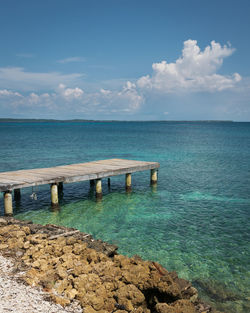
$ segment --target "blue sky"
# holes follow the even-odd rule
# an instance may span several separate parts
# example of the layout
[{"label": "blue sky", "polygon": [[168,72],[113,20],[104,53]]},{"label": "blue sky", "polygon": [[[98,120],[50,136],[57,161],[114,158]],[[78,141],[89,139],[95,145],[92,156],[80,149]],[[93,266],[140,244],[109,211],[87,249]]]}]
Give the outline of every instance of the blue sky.
[{"label": "blue sky", "polygon": [[250,0],[209,0],[177,0],[173,1],[123,0],[42,0],[0,0],[0,117],[25,118],[48,118],[69,119],[73,118],[94,119],[143,120],[199,120],[216,119],[244,121],[250,121],[250,42],[249,38],[250,24]]}]

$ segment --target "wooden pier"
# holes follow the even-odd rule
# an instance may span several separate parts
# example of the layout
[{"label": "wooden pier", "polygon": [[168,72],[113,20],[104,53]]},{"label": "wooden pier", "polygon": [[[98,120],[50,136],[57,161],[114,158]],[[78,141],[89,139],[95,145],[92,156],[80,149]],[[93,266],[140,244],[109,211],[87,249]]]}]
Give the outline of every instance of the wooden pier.
[{"label": "wooden pier", "polygon": [[108,178],[108,183],[110,186],[110,177],[125,174],[125,182],[126,190],[130,191],[132,187],[131,174],[140,171],[151,170],[151,184],[157,184],[157,170],[160,165],[156,162],[149,162],[121,159],[106,159],[108,160],[103,160],[84,163],[67,165],[48,168],[44,168],[14,171],[8,172],[0,172],[0,192],[4,192],[4,207],[5,215],[13,215],[12,196],[12,192],[14,189],[14,199],[21,199],[20,189],[22,188],[42,185],[47,184],[51,184],[51,202],[52,206],[58,206],[58,190],[62,190],[63,186],[63,183],[70,183],[89,180],[91,186],[96,186],[96,197],[100,199],[102,196],[102,178]]}]

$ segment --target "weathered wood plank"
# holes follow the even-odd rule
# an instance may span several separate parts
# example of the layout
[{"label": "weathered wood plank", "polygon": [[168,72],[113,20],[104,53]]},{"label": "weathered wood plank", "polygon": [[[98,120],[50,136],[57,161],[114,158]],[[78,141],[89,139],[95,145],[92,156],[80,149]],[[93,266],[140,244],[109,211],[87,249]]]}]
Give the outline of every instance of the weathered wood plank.
[{"label": "weathered wood plank", "polygon": [[20,188],[40,185],[61,182],[69,183],[108,177],[113,176],[158,168],[160,165],[156,162],[149,162],[133,160],[117,159],[109,159],[107,160],[102,160],[84,163],[64,165],[48,168],[43,168],[23,170],[8,172],[0,172],[0,191],[10,190]]},{"label": "weathered wood plank", "polygon": [[30,175],[26,173],[25,174],[21,174],[15,175],[16,174],[5,175],[1,175],[0,173],[0,180],[1,182],[7,179],[10,180],[8,181],[13,183],[18,182],[27,182],[25,183],[35,182],[42,181],[40,180],[46,179],[58,177],[58,172],[57,174],[52,176],[47,174],[48,175],[45,175],[41,176],[37,174],[35,175]]},{"label": "weathered wood plank", "polygon": [[0,181],[2,184],[6,184],[19,183],[25,183],[25,181],[23,179],[17,180],[5,178],[1,178]]}]

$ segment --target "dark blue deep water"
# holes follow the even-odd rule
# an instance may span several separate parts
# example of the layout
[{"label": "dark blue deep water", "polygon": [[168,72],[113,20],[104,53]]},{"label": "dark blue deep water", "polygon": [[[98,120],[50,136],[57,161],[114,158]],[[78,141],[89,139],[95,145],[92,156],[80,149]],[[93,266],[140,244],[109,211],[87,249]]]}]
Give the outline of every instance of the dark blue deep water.
[{"label": "dark blue deep water", "polygon": [[[55,123],[44,122],[40,123],[0,123],[0,171],[45,167],[111,158],[124,158],[160,162],[158,187],[154,189],[149,186],[149,172],[132,174],[133,193],[127,194],[124,189],[124,176],[119,176],[111,179],[111,190],[108,189],[106,180],[103,181],[104,195],[102,202],[96,202],[87,182],[65,185],[63,198],[60,203],[61,211],[55,212],[51,211],[49,186],[40,186],[35,189],[38,198],[35,202],[30,196],[32,189],[23,189],[21,202],[14,205],[15,217],[21,219],[29,219],[41,224],[52,223],[75,227],[94,236],[118,245],[120,253],[129,255],[138,254],[143,258],[160,262],[169,270],[176,270],[180,276],[189,280],[198,288],[203,298],[226,312],[250,312],[249,301],[249,267],[250,254],[249,240],[250,178],[250,123],[208,122],[104,122]],[[3,214],[3,203],[1,194],[0,199],[1,214]]]}]

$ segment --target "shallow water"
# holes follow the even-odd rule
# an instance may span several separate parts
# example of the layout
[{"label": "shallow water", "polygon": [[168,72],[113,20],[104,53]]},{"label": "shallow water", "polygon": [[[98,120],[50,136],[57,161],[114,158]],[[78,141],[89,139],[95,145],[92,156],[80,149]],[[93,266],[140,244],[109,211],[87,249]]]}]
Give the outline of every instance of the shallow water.
[{"label": "shallow water", "polygon": [[[116,157],[160,162],[159,179],[157,189],[149,186],[149,172],[135,173],[132,177],[133,191],[128,195],[124,190],[124,176],[111,178],[111,189],[107,185],[107,180],[103,179],[104,195],[102,202],[96,202],[88,182],[65,185],[63,197],[60,202],[60,211],[53,212],[50,207],[49,185],[35,188],[38,197],[37,201],[30,199],[31,188],[23,189],[21,202],[15,204],[15,217],[22,219],[30,219],[38,223],[53,223],[77,228],[90,233],[95,237],[117,244],[120,252],[129,255],[137,254],[146,259],[158,261],[169,270],[176,270],[181,277],[191,280],[204,298],[226,312],[249,312],[250,308],[247,301],[249,285],[249,243],[250,169],[250,123],[158,122],[68,123],[0,123],[0,171],[51,166],[89,161]],[[3,205],[0,211],[3,215]]]}]

